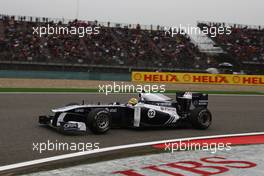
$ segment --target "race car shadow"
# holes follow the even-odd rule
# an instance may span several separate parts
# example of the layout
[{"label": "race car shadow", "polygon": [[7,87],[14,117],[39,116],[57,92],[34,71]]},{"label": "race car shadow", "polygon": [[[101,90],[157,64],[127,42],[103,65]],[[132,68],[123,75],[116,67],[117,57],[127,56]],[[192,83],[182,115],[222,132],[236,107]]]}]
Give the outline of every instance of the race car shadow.
[{"label": "race car shadow", "polygon": [[[109,132],[117,130],[122,130],[126,131],[127,130],[136,132],[149,131],[161,131],[178,130],[182,130],[195,129],[189,123],[185,123],[183,122],[181,123],[176,124],[178,125],[170,126],[162,126],[164,127],[157,126],[139,127],[135,128],[131,127],[121,128],[122,127],[116,128],[111,128],[108,133],[100,134],[101,135],[107,135]],[[90,135],[94,134],[93,132],[88,129],[84,132],[68,131],[64,131],[58,128],[53,128],[49,126],[43,125],[39,125],[39,127],[56,132],[56,133],[67,136],[75,136]]]},{"label": "race car shadow", "polygon": [[135,131],[148,131],[152,130],[159,131],[174,130],[190,129],[194,129],[191,124],[187,123],[179,123],[179,124],[172,126],[162,126],[164,127],[156,126],[143,127],[137,128],[131,128]]},{"label": "race car shadow", "polygon": [[68,131],[64,131],[59,129],[53,128],[49,126],[43,125],[39,125],[39,127],[44,128],[48,130],[50,130],[66,136],[75,136],[86,135],[87,133],[91,133],[90,132],[89,130],[85,132]]}]

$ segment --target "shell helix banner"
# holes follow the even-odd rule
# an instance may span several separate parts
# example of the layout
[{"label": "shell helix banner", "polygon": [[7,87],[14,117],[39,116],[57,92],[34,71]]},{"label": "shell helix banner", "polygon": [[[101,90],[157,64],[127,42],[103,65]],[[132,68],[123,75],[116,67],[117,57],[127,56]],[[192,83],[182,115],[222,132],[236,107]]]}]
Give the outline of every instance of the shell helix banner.
[{"label": "shell helix banner", "polygon": [[156,83],[178,83],[183,84],[181,83],[200,84],[217,84],[236,85],[264,85],[264,76],[256,75],[240,75],[224,74],[220,74],[188,73],[183,73],[161,72],[132,72],[132,76],[131,80],[134,82]]}]

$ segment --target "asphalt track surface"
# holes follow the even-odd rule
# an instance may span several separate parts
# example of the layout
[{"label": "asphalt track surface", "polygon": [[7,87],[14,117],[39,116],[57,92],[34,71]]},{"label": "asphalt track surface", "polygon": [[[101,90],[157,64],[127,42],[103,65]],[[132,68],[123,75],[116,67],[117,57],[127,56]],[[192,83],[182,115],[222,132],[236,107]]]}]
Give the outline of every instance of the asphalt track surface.
[{"label": "asphalt track surface", "polygon": [[[209,129],[204,131],[191,129],[150,129],[146,130],[124,129],[113,129],[104,135],[95,135],[88,131],[85,135],[64,135],[52,129],[43,127],[38,125],[38,116],[49,114],[51,108],[63,106],[71,102],[80,102],[84,99],[86,103],[95,103],[99,102],[109,103],[113,101],[125,102],[134,95],[123,94],[119,95],[85,94],[51,94],[47,93],[43,94],[28,94],[22,93],[16,94],[9,93],[0,95],[0,166],[59,155],[69,153],[69,151],[47,151],[40,154],[38,151],[33,151],[33,143],[47,142],[48,140],[53,142],[100,143],[100,148],[128,144],[153,141],[189,137],[215,135],[229,134],[253,132],[264,132],[264,96],[223,96],[209,95],[209,108],[213,115],[213,121],[212,125]],[[174,95],[169,96],[174,97]]]}]

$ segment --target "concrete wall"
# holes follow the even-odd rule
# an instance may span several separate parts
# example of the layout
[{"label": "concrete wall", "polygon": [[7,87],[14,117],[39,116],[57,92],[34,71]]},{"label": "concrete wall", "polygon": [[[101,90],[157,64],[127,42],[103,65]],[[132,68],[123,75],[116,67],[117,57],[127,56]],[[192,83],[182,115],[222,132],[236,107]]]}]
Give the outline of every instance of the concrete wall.
[{"label": "concrete wall", "polygon": [[24,71],[6,70],[0,70],[0,78],[36,78],[55,79],[65,79],[84,80],[106,80],[125,81],[130,81],[131,79],[130,73],[99,73],[79,72],[67,72],[47,71]]}]

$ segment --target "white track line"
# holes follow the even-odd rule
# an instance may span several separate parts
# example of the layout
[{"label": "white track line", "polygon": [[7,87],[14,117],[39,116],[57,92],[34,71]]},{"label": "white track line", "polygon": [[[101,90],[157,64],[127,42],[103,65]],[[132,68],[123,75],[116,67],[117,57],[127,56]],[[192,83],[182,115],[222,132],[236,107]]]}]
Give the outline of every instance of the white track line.
[{"label": "white track line", "polygon": [[253,133],[246,133],[234,134],[220,135],[208,136],[194,137],[186,138],[174,139],[158,141],[146,142],[142,143],[130,144],[118,146],[108,147],[89,151],[79,152],[68,154],[61,155],[47,158],[40,159],[24,162],[9,165],[1,166],[0,168],[0,172],[23,167],[29,166],[55,161],[72,158],[80,156],[85,156],[98,153],[107,152],[116,150],[125,149],[131,148],[148,146],[157,144],[184,141],[190,140],[205,139],[217,138],[226,137],[246,136],[255,135],[264,135],[264,132],[255,132]]}]

